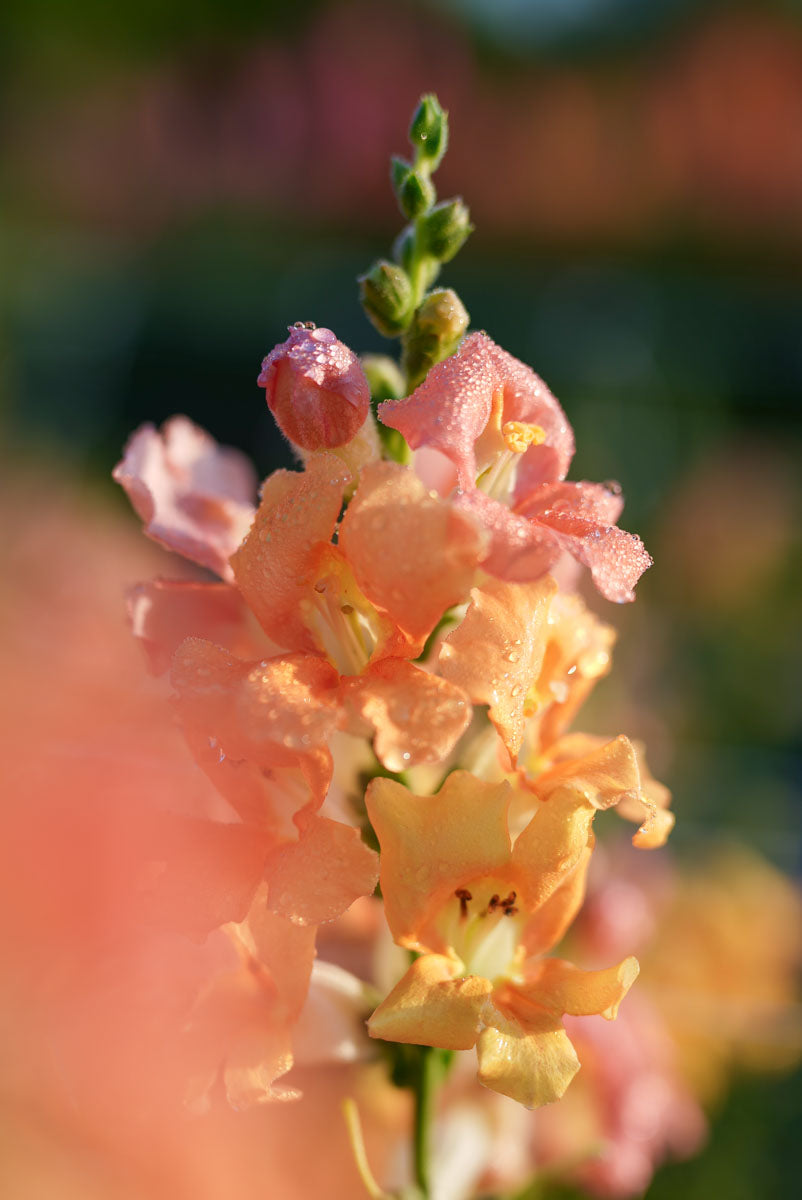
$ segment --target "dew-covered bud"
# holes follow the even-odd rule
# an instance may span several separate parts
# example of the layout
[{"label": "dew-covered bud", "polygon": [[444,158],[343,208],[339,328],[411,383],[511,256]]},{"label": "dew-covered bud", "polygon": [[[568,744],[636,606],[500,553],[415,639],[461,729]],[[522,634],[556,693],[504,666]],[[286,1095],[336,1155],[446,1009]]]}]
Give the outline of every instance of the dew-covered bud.
[{"label": "dew-covered bud", "polygon": [[257,384],[265,387],[268,407],[285,436],[300,449],[313,451],[338,447],[350,441],[364,424],[370,408],[370,390],[358,357],[327,329],[299,323],[290,327],[290,338],[274,348],[263,361]]},{"label": "dew-covered bud", "polygon": [[378,331],[388,337],[396,336],[407,327],[410,318],[413,298],[412,287],[409,277],[402,267],[380,259],[367,274],[359,279],[362,304],[369,318]]},{"label": "dew-covered bud", "polygon": [[460,198],[436,204],[424,219],[423,237],[427,251],[442,262],[448,262],[455,256],[473,230],[470,220],[469,210]]},{"label": "dew-covered bud", "polygon": [[418,153],[419,159],[426,159],[432,170],[438,166],[446,151],[448,140],[448,122],[447,113],[442,109],[436,96],[429,94],[422,97],[410,124],[409,140]]}]

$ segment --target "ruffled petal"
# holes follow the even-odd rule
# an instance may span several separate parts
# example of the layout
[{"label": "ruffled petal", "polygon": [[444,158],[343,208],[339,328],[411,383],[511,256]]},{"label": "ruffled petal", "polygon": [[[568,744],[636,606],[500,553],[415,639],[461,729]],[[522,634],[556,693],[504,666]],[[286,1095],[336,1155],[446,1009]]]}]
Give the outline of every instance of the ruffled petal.
[{"label": "ruffled petal", "polygon": [[448,608],[466,599],[482,549],[482,538],[474,522],[428,492],[412,470],[395,463],[383,462],[366,467],[340,527],[339,544],[350,563],[362,591],[373,603],[387,611],[399,627],[412,637],[426,637]]},{"label": "ruffled petal", "polygon": [[488,705],[490,719],[498,731],[513,761],[521,747],[524,731],[524,709],[528,693],[540,673],[548,632],[547,618],[549,605],[556,588],[554,581],[548,577],[531,584],[511,584],[493,581],[471,592],[472,602],[462,622],[445,640],[440,653],[440,663],[443,676],[465,690],[473,702]]},{"label": "ruffled petal", "polygon": [[113,470],[113,478],[124,488],[135,510],[144,522],[146,534],[166,547],[213,571],[228,581],[233,578],[228,560],[246,535],[254,515],[252,500],[256,490],[256,475],[247,458],[236,450],[219,446],[210,435],[181,415],[165,423],[160,433],[151,425],[143,425],[129,440],[122,459]]},{"label": "ruffled petal", "polygon": [[396,941],[407,948],[440,951],[448,948],[431,920],[458,887],[476,877],[493,873],[509,864],[511,843],[506,820],[511,791],[508,783],[492,784],[479,780],[466,771],[455,771],[449,775],[439,792],[433,796],[417,796],[397,782],[379,777],[371,781],[366,792],[366,808],[381,845],[380,878],[387,921]]},{"label": "ruffled petal", "polygon": [[299,841],[278,848],[266,862],[265,873],[269,883],[268,906],[270,910],[299,924],[320,924],[337,918],[360,896],[372,894],[378,880],[378,855],[363,842],[357,829],[329,819],[313,816],[304,821]]},{"label": "ruffled petal", "polygon": [[614,1019],[622,1000],[638,976],[639,966],[636,958],[629,956],[616,966],[601,970],[585,971],[561,959],[542,959],[532,968],[525,983],[515,987],[527,1000],[559,1015],[569,1014],[575,1016],[601,1015],[609,1020]]},{"label": "ruffled petal", "polygon": [[671,794],[667,788],[652,777],[645,762],[643,747],[622,737],[606,744],[600,737],[579,733],[572,733],[562,737],[549,748],[547,757],[551,765],[531,786],[540,794],[545,794],[554,785],[559,786],[575,772],[578,783],[589,770],[595,777],[595,783],[588,777],[585,782],[592,788],[603,784],[605,773],[609,771],[606,785],[620,815],[640,825],[633,838],[633,844],[642,849],[658,848],[664,844],[674,824],[674,815],[669,809]]},{"label": "ruffled petal", "polygon": [[299,603],[305,593],[316,547],[331,540],[341,508],[344,490],[351,476],[338,458],[330,453],[313,456],[304,472],[278,471],[266,479],[262,492],[262,500],[249,534],[231,561],[236,581],[246,601],[267,634],[275,643],[289,649],[316,651],[315,642],[301,616]]},{"label": "ruffled petal", "polygon": [[634,601],[634,587],[644,572],[654,562],[638,537],[612,526],[603,525],[584,517],[550,510],[536,518],[536,524],[550,532],[561,550],[565,550],[590,570],[595,585],[604,597],[616,603]]},{"label": "ruffled petal", "polygon": [[345,704],[374,734],[374,752],[384,767],[395,773],[420,764],[441,762],[447,757],[470,722],[473,710],[468,697],[462,689],[446,679],[437,677],[406,661],[398,659],[383,659],[361,676],[345,680],[340,692]]},{"label": "ruffled petal", "polygon": [[480,1028],[482,1011],[493,987],[488,980],[475,976],[459,975],[459,967],[452,958],[437,954],[425,954],[413,962],[406,973],[368,1020],[368,1031],[372,1037],[390,1041],[431,1046],[455,1050],[469,1049],[475,1045]]},{"label": "ruffled petal", "polygon": [[543,484],[527,491],[517,488],[518,497],[515,506],[515,512],[531,519],[539,519],[546,514],[560,514],[579,517],[596,524],[608,526],[616,523],[623,509],[623,499],[618,485],[606,485],[583,481],[558,481]]},{"label": "ruffled petal", "polygon": [[574,760],[561,762],[539,776],[532,785],[533,789],[542,800],[548,800],[555,790],[565,788],[596,809],[606,809],[624,800],[639,800],[641,791],[640,771],[634,749],[628,738],[620,736]]},{"label": "ruffled petal", "polygon": [[[558,1017],[552,1012],[518,1003],[514,1011],[496,1004],[484,1014],[487,1026],[480,1035],[477,1044],[479,1067],[478,1078],[483,1085],[515,1100],[530,1109],[558,1100],[564,1093],[580,1066],[575,1050]],[[525,1020],[520,1020],[525,1010]]]},{"label": "ruffled petal", "polygon": [[175,650],[187,637],[203,638],[225,647],[237,656],[246,658],[265,657],[278,651],[263,635],[239,592],[228,584],[156,579],[150,582],[137,584],[127,594],[127,608],[133,634],[142,644],[152,674],[159,675],[168,670]]}]

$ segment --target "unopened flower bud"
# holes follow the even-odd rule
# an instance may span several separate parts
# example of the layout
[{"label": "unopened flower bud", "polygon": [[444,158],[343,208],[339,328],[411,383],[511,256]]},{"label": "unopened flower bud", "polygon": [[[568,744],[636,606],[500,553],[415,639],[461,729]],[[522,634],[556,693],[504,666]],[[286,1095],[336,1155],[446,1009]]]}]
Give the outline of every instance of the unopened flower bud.
[{"label": "unopened flower bud", "polygon": [[448,122],[447,113],[442,109],[436,96],[428,94],[422,97],[411,123],[409,133],[409,140],[418,153],[419,158],[425,158],[433,169],[437,167],[446,151],[448,140]]},{"label": "unopened flower bud", "polygon": [[312,451],[338,447],[350,441],[364,424],[370,408],[370,390],[358,357],[329,330],[299,323],[291,327],[289,339],[274,348],[263,361],[258,383],[266,389],[267,404],[281,430],[290,441],[303,450]]},{"label": "unopened flower bud", "polygon": [[409,219],[413,219],[424,214],[433,206],[436,195],[435,190],[430,180],[418,171],[409,170],[397,191],[397,195],[403,214]]},{"label": "unopened flower bud", "polygon": [[424,219],[424,236],[426,248],[431,255],[443,262],[449,262],[460,249],[473,229],[468,208],[460,198],[437,204]]},{"label": "unopened flower bud", "polygon": [[409,322],[413,297],[410,278],[401,266],[380,259],[368,273],[359,280],[362,304],[369,318],[380,333],[390,337],[397,335],[405,329]]},{"label": "unopened flower bud", "polygon": [[465,307],[452,289],[438,288],[429,293],[417,311],[405,341],[405,363],[409,378],[409,386],[414,387],[426,374],[431,366],[449,356],[455,351],[468,327],[470,319]]}]

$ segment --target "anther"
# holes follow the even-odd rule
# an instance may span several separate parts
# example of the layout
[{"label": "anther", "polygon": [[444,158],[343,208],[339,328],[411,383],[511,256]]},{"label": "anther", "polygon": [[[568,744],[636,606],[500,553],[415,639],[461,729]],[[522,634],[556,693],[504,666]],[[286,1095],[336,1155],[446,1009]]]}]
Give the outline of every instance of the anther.
[{"label": "anther", "polygon": [[468,913],[468,902],[472,900],[472,894],[466,888],[457,888],[454,895],[460,900],[460,911],[461,917],[467,917]]}]

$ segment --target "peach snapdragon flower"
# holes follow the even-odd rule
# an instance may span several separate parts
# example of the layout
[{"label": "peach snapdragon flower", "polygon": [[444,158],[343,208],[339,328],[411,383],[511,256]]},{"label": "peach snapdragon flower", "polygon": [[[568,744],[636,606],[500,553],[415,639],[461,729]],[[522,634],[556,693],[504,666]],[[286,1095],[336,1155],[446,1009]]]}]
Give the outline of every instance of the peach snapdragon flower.
[{"label": "peach snapdragon flower", "polygon": [[563,1014],[584,1015],[600,1013],[611,1020],[639,970],[633,957],[605,970],[585,972],[559,959],[543,957],[568,928],[582,900],[585,875],[593,843],[592,824],[596,810],[614,805],[620,794],[614,770],[590,763],[585,772],[563,781],[546,797],[525,829],[513,841],[509,825],[510,785],[486,783],[463,771],[453,772],[435,797],[416,796],[394,780],[376,779],[369,785],[366,804],[381,847],[381,884],[387,920],[396,943],[419,955],[369,1020],[370,1035],[393,1041],[458,1049],[477,1048],[480,1082],[531,1107],[560,1098],[580,1065],[561,1021]]}]

